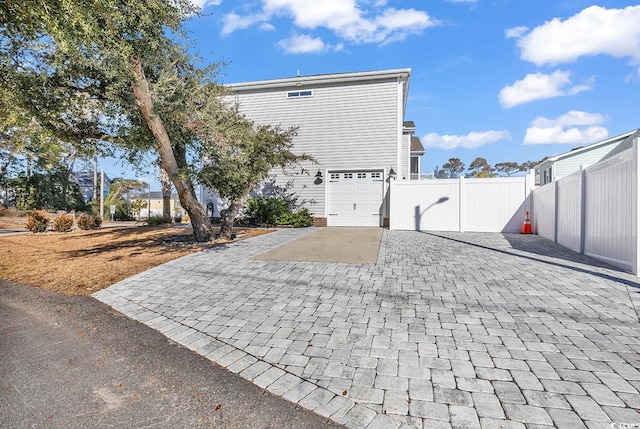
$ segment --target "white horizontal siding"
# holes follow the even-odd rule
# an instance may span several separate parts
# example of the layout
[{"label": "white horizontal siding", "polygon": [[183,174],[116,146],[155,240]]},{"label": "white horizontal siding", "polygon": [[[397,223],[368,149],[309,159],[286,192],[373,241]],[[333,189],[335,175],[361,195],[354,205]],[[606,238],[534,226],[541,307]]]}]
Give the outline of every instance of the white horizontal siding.
[{"label": "white horizontal siding", "polygon": [[554,166],[555,170],[555,178],[557,179],[567,176],[580,170],[581,166],[585,168],[598,162],[605,156],[614,149],[615,146],[621,142],[616,141],[591,150],[586,150],[577,154],[572,156],[571,155],[557,161]]},{"label": "white horizontal siding", "polygon": [[[298,126],[298,134],[294,140],[294,152],[300,154],[305,153],[313,156],[318,164],[306,164],[309,175],[284,176],[279,169],[273,173],[282,187],[287,181],[292,184],[300,202],[304,203],[315,216],[325,217],[326,172],[341,170],[388,170],[392,167],[397,168],[398,133],[402,119],[397,109],[399,93],[396,78],[382,81],[353,82],[348,85],[331,85],[273,90],[238,92],[234,98],[238,101],[241,112],[259,124],[280,125],[284,127]],[[287,98],[285,93],[292,90],[313,90],[312,97]],[[319,169],[325,175],[323,184],[314,184],[314,176]]]}]

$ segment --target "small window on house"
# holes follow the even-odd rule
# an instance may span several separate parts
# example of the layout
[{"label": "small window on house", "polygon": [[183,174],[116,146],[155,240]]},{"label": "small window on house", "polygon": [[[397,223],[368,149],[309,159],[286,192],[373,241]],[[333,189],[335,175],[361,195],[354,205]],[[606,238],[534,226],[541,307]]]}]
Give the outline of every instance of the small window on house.
[{"label": "small window on house", "polygon": [[377,179],[381,178],[381,173],[379,172],[375,172],[371,174],[371,177],[375,179]]},{"label": "small window on house", "polygon": [[360,179],[366,178],[366,173],[357,173],[357,178]]},{"label": "small window on house", "polygon": [[346,179],[350,179],[353,178],[353,174],[351,173],[344,173],[344,176],[342,176]]},{"label": "small window on house", "polygon": [[339,179],[339,173],[331,173],[330,175],[330,179]]},{"label": "small window on house", "polygon": [[303,91],[293,91],[287,92],[287,98],[293,98],[310,97],[313,95],[311,90],[307,90]]}]

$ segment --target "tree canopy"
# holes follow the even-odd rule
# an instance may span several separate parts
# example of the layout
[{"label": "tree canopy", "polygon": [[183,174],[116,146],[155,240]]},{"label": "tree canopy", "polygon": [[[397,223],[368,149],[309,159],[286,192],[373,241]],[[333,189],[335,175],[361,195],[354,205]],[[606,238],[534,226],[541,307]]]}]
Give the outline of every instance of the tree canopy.
[{"label": "tree canopy", "polygon": [[12,93],[18,94],[18,105],[57,138],[82,146],[88,143],[93,148],[105,141],[119,143],[129,150],[130,156],[136,156],[145,151],[154,151],[173,182],[183,206],[189,214],[197,241],[208,241],[212,231],[204,210],[197,200],[192,180],[189,176],[188,149],[196,140],[192,126],[197,120],[184,114],[190,101],[202,88],[211,89],[212,85],[202,82],[207,72],[194,66],[184,47],[178,43],[181,34],[183,21],[197,11],[189,0],[149,0],[142,2],[111,0],[48,1],[27,0],[0,6],[0,42],[3,46],[0,70],[9,74],[0,87],[0,98]]},{"label": "tree canopy", "polygon": [[222,217],[221,235],[230,238],[234,220],[249,194],[265,179],[273,168],[279,167],[285,170],[304,161],[313,161],[312,157],[305,154],[296,154],[292,153],[293,139],[297,134],[297,127],[283,129],[279,126],[258,125],[234,109],[218,111],[224,113],[217,116],[217,122],[213,124],[207,139],[201,142],[201,156],[206,162],[198,176],[201,182],[211,188],[216,190],[221,197],[229,202],[229,206]]}]

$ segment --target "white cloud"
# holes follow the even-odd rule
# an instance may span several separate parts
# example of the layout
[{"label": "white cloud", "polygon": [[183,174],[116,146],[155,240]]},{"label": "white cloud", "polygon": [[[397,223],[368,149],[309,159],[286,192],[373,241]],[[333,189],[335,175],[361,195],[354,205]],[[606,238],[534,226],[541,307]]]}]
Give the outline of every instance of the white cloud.
[{"label": "white cloud", "polygon": [[445,0],[451,3],[475,3],[479,1],[480,0]]},{"label": "white cloud", "polygon": [[608,130],[600,126],[592,126],[580,129],[575,127],[566,129],[560,126],[546,128],[534,127],[528,128],[525,135],[524,144],[570,144],[574,145],[579,144],[589,144],[608,138]]},{"label": "white cloud", "polygon": [[258,13],[241,16],[234,13],[225,16],[222,34],[228,34],[236,30],[246,28],[260,22],[267,22],[274,16],[291,18],[295,27],[307,31],[321,28],[329,30],[342,40],[353,43],[385,43],[406,38],[409,34],[418,34],[428,27],[438,25],[438,21],[434,20],[426,13],[412,8],[408,9],[385,8],[386,1],[378,0],[373,2],[364,0],[325,0],[319,1],[297,0],[262,0],[262,10]]},{"label": "white cloud", "polygon": [[524,26],[518,26],[520,27],[516,27],[509,29],[508,28],[505,32],[505,37],[508,38],[519,38],[525,33],[529,30],[529,28]]},{"label": "white cloud", "polygon": [[248,15],[244,16],[238,15],[234,13],[230,13],[223,17],[223,27],[221,31],[222,36],[227,35],[237,30],[248,28],[264,19],[261,15]]},{"label": "white cloud", "polygon": [[212,6],[219,5],[221,4],[221,0],[190,0],[192,4],[200,8],[201,9],[203,9],[208,6]]},{"label": "white cloud", "polygon": [[516,29],[507,30],[507,34],[517,38],[517,45],[521,51],[521,59],[535,63],[536,65],[570,63],[582,56],[591,56],[601,54],[611,55],[616,58],[630,58],[633,64],[640,64],[640,5],[626,7],[622,9],[609,9],[599,6],[592,6],[563,21],[557,17],[533,29],[527,34],[523,31]]},{"label": "white cloud", "polygon": [[425,147],[431,147],[448,150],[448,149],[463,148],[476,148],[485,145],[494,143],[503,140],[511,141],[511,136],[509,132],[504,130],[500,131],[490,130],[491,131],[473,132],[463,136],[449,135],[440,135],[436,133],[431,133],[426,135],[422,138],[422,142]]},{"label": "white cloud", "polygon": [[581,111],[570,111],[554,119],[539,117],[532,121],[531,125],[526,131],[523,144],[590,144],[604,139],[608,137],[608,130],[600,125],[606,119],[602,114],[592,113]]},{"label": "white cloud", "polygon": [[555,119],[550,119],[542,117],[536,118],[532,123],[533,126],[542,127],[566,126],[577,125],[581,126],[592,125],[597,125],[603,123],[605,118],[602,114],[579,111],[572,110]]},{"label": "white cloud", "polygon": [[501,104],[504,108],[510,108],[522,104],[536,100],[576,94],[580,92],[592,89],[592,82],[589,81],[583,84],[573,86],[570,78],[571,74],[569,71],[557,70],[551,74],[538,73],[526,75],[524,79],[515,82],[513,85],[505,87],[501,90],[498,97]]},{"label": "white cloud", "polygon": [[327,46],[320,38],[316,38],[306,35],[294,35],[286,39],[281,40],[278,44],[286,53],[295,54],[321,52],[327,51]]},{"label": "white cloud", "polygon": [[266,23],[263,23],[259,26],[260,30],[265,31],[274,31],[276,27],[271,24],[269,23],[264,22]]}]

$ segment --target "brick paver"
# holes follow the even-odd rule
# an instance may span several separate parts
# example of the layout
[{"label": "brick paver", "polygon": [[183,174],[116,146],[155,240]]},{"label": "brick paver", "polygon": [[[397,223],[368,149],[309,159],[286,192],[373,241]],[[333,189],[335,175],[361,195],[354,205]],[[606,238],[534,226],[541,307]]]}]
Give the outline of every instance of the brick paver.
[{"label": "brick paver", "polygon": [[184,257],[133,277],[95,294],[97,298],[269,391],[352,428],[422,428],[455,427],[506,428],[558,427],[607,427],[640,424],[640,322],[640,281],[540,238],[514,234],[385,232],[376,265],[261,261],[251,257],[312,232],[314,228],[284,230]]}]

